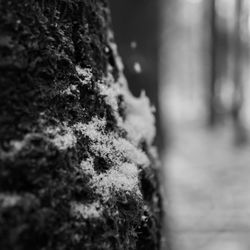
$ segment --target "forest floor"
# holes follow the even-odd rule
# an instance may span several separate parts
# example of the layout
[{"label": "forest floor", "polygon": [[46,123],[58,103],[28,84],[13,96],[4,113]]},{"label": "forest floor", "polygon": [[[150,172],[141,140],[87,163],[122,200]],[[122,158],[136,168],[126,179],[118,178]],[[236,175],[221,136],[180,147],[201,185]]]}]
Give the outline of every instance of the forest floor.
[{"label": "forest floor", "polygon": [[170,229],[173,250],[250,250],[250,145],[238,147],[233,144],[233,134],[230,126],[220,128],[210,131],[204,126],[191,123],[177,126],[171,131],[172,141],[164,161],[165,167],[165,180],[167,180],[167,203],[168,221]]}]

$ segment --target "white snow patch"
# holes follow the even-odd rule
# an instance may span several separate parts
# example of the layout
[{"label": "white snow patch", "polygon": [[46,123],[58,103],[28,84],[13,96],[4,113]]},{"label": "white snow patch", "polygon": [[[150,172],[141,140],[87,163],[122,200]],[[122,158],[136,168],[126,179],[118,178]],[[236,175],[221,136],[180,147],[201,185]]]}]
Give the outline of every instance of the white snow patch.
[{"label": "white snow patch", "polygon": [[105,203],[111,196],[111,192],[125,192],[129,191],[135,193],[139,198],[143,197],[139,188],[139,182],[138,177],[139,171],[137,167],[134,163],[120,163],[120,165],[114,165],[111,169],[104,173],[97,173],[94,169],[94,165],[92,158],[85,161],[82,161],[81,165],[83,170],[87,172],[92,177],[89,184],[93,189],[95,193],[100,195]]},{"label": "white snow patch", "polygon": [[118,106],[117,97],[118,96],[120,92],[119,88],[120,86],[113,84],[115,85],[111,87],[103,84],[101,84],[99,82],[98,87],[101,95],[104,96],[104,101],[105,99],[106,104],[110,105],[112,108],[113,112],[117,114],[118,110]]},{"label": "white snow patch", "polygon": [[90,185],[92,186],[96,193],[100,194],[104,201],[109,200],[111,192],[116,191],[129,191],[135,193],[140,197],[142,196],[139,187],[139,179],[138,181],[139,170],[138,166],[148,167],[150,162],[146,154],[129,141],[123,138],[121,138],[113,132],[106,133],[105,129],[106,121],[103,119],[99,119],[95,117],[87,124],[78,123],[74,127],[75,130],[89,137],[91,141],[89,145],[90,149],[96,156],[100,156],[105,159],[108,164],[110,164],[110,169],[103,173],[97,173],[94,169],[94,162],[92,158],[82,161],[81,168],[87,173],[91,175]]},{"label": "white snow patch", "polygon": [[74,126],[76,130],[87,136],[94,142],[90,144],[90,149],[98,155],[100,155],[105,159],[112,162],[116,165],[120,165],[125,159],[138,165],[145,166],[149,166],[149,160],[145,153],[139,149],[134,146],[131,142],[125,139],[120,137],[112,132],[108,133],[104,130],[106,122],[104,119],[93,118],[92,121],[87,124],[83,124],[79,123]]},{"label": "white snow patch", "polygon": [[72,202],[71,205],[71,212],[74,216],[79,217],[86,219],[91,218],[96,218],[100,217],[103,210],[101,204],[97,201],[90,204],[84,204],[77,202]]},{"label": "white snow patch", "polygon": [[108,105],[111,107],[113,114],[116,119],[117,123],[120,124],[122,123],[122,119],[120,115],[119,115],[118,96],[122,94],[122,85],[119,84],[119,82],[115,82],[113,77],[111,73],[109,72],[107,76],[107,77],[104,78],[103,82],[99,82],[97,85],[99,89],[99,93],[103,96],[106,103]]},{"label": "white snow patch", "polygon": [[151,145],[155,136],[156,131],[155,128],[155,119],[153,114],[154,110],[154,108],[150,106],[150,103],[148,98],[146,97],[145,92],[142,92],[140,97],[138,98],[134,97],[131,93],[127,92],[124,96],[127,107],[126,119],[124,123],[124,126],[128,133],[129,137],[129,139],[133,141],[136,145],[143,139],[149,144],[147,145]]},{"label": "white snow patch", "polygon": [[81,162],[80,165],[81,169],[85,172],[84,173],[88,174],[92,176],[96,174],[95,170],[94,169],[94,163],[93,158],[88,158],[88,159]]},{"label": "white snow patch", "polygon": [[70,148],[72,148],[76,143],[76,137],[70,132],[65,133],[67,134],[61,135],[56,135],[54,139],[52,141],[59,149],[64,150]]},{"label": "white snow patch", "polygon": [[112,191],[120,191],[124,192],[129,191],[134,193],[139,197],[141,198],[142,196],[139,186],[138,176],[139,172],[138,168],[133,164],[125,163],[119,167],[112,169],[111,169],[105,173],[98,175],[94,176],[93,179],[92,184],[94,188],[96,193],[101,194],[104,201],[104,202],[108,200]]},{"label": "white snow patch", "polygon": [[74,95],[75,93],[79,94],[79,90],[77,89],[77,85],[74,85],[72,83],[69,87],[59,93],[61,93],[61,95]]}]

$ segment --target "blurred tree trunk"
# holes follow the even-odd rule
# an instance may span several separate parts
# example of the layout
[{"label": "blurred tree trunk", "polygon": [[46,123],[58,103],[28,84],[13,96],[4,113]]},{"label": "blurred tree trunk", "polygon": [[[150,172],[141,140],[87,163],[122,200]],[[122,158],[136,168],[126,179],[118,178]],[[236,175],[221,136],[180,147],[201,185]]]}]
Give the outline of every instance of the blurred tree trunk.
[{"label": "blurred tree trunk", "polygon": [[234,90],[232,104],[232,116],[235,132],[236,142],[242,144],[246,139],[246,133],[242,119],[241,115],[241,111],[243,103],[243,85],[242,78],[243,70],[242,72],[243,66],[243,42],[241,38],[242,36],[242,16],[243,12],[242,10],[243,4],[243,0],[236,1],[235,18],[234,36],[233,43],[233,50],[234,68],[234,72],[233,76]]},{"label": "blurred tree trunk", "polygon": [[0,0],[0,110],[0,246],[1,250],[19,249],[50,250],[77,249],[92,250],[159,249],[161,220],[161,202],[157,177],[157,161],[152,144],[154,133],[154,121],[147,97],[136,98],[131,95],[124,80],[121,64],[110,28],[110,14],[106,0],[56,0],[38,0],[8,1]]},{"label": "blurred tree trunk", "polygon": [[217,53],[218,37],[217,25],[216,4],[216,0],[210,0],[210,47],[211,51],[210,52],[211,58],[210,65],[211,69],[210,76],[209,97],[209,123],[211,126],[215,125],[215,124],[217,120],[217,110],[216,112],[217,106],[216,86],[217,82]]}]

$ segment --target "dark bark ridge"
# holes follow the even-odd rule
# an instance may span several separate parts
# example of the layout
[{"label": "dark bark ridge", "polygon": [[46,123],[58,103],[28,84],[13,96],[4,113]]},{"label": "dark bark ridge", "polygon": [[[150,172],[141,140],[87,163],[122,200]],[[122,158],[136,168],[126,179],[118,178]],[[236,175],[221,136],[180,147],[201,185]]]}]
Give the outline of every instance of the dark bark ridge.
[{"label": "dark bark ridge", "polygon": [[0,0],[0,82],[1,86],[0,99],[0,225],[0,249],[34,249],[59,250],[68,249],[158,249],[160,237],[160,202],[156,172],[156,159],[152,143],[154,135],[154,120],[148,99],[143,95],[139,98],[134,98],[127,89],[126,82],[122,74],[122,66],[119,59],[110,29],[109,10],[105,0],[40,0],[8,1]]}]

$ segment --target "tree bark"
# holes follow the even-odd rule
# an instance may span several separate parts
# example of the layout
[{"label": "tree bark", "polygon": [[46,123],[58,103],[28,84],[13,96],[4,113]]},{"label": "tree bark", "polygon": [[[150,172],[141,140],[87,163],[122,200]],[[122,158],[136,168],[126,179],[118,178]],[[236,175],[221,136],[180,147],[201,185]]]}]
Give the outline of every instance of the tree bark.
[{"label": "tree bark", "polygon": [[217,24],[216,19],[217,21],[216,8],[216,0],[210,0],[210,27],[211,31],[210,33],[211,53],[211,64],[210,62],[211,67],[211,71],[210,75],[211,75],[209,90],[209,125],[214,126],[217,120],[217,114],[216,109],[217,103],[216,92],[217,72]]},{"label": "tree bark", "polygon": [[110,28],[109,8],[106,0],[22,0],[0,1],[0,82],[1,86],[0,99],[0,139],[0,248],[24,250],[29,249],[57,250],[68,249],[159,249],[161,206],[157,173],[157,159],[152,143],[154,135],[154,120],[148,99],[144,95],[137,99],[131,95],[122,72],[122,66]]}]

